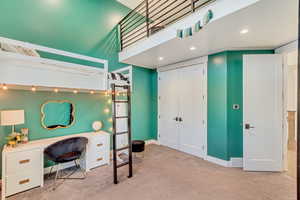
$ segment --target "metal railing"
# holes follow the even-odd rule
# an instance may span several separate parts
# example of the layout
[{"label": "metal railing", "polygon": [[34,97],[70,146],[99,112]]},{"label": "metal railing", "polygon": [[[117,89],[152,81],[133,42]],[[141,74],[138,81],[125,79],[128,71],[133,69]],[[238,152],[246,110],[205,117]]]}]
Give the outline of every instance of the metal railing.
[{"label": "metal railing", "polygon": [[206,6],[215,1],[216,0],[145,0],[140,4],[121,20],[119,23],[120,38],[121,50],[131,45],[144,38],[148,37],[153,34],[163,29],[167,26],[177,21],[187,15],[194,12],[198,9]]}]

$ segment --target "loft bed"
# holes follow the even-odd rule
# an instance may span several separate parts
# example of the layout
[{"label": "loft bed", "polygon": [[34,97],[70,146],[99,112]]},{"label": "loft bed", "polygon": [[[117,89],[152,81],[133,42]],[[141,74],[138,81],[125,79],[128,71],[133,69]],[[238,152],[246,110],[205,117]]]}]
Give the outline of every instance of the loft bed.
[{"label": "loft bed", "polygon": [[[58,89],[61,91],[73,91],[76,89],[77,92],[102,91],[107,90],[108,76],[108,61],[101,59],[68,52],[20,41],[9,39],[8,38],[0,37],[0,84],[9,86],[13,89],[27,89],[33,87],[37,87],[38,90],[43,90],[48,91],[54,88]],[[45,54],[56,55],[53,57],[59,57],[76,60],[90,64],[87,65],[79,64],[72,62],[62,61],[55,59],[40,57]],[[92,65],[98,65],[96,66],[90,66]]]}]

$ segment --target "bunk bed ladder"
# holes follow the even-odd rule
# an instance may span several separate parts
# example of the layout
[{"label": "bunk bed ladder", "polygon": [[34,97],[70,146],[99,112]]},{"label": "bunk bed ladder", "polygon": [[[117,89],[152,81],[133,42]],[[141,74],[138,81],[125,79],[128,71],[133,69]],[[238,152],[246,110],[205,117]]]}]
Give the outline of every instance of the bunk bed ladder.
[{"label": "bunk bed ladder", "polygon": [[[112,92],[113,113],[113,166],[114,180],[114,184],[118,184],[118,176],[117,169],[124,166],[128,165],[129,171],[128,179],[132,177],[132,152],[131,131],[131,95],[130,86],[128,85],[121,85],[111,84]],[[126,103],[128,104],[127,109],[128,107],[128,115],[126,116],[117,116],[116,111],[116,104],[118,103]],[[121,119],[119,118],[127,118],[127,131],[123,132],[117,132],[116,127],[117,119]],[[122,135],[127,133],[128,137],[128,146],[127,146],[117,149],[117,135]],[[127,149],[128,149],[128,161],[126,161],[120,164],[117,163],[117,154],[120,150],[121,151]],[[117,92],[116,88],[122,88],[126,90],[127,90],[127,100],[117,100],[116,97],[116,92]]]}]

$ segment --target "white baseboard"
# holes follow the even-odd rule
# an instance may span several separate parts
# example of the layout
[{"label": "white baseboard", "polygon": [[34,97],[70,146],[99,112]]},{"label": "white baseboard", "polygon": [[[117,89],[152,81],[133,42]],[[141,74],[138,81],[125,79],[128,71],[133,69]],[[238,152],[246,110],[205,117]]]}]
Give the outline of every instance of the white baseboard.
[{"label": "white baseboard", "polygon": [[231,158],[230,161],[223,160],[215,157],[209,156],[207,154],[206,159],[208,161],[224,167],[241,168],[243,167],[243,158]]},{"label": "white baseboard", "polygon": [[215,157],[209,156],[207,154],[206,159],[206,160],[213,163],[224,167],[228,167],[230,166],[229,163],[230,161],[223,160]]},{"label": "white baseboard", "polygon": [[230,161],[230,167],[237,168],[243,168],[243,158],[239,157],[235,158],[231,158]]},{"label": "white baseboard", "polygon": [[147,140],[146,139],[145,144],[148,145],[152,144],[159,145],[159,144],[158,140],[150,139],[152,140]]},{"label": "white baseboard", "polygon": [[[67,162],[69,163],[65,163],[61,164],[60,170],[61,168],[61,170],[66,169],[72,167],[76,166],[75,165],[75,163],[73,162]],[[49,167],[44,168],[44,174],[49,174],[51,169],[51,166]],[[59,165],[54,165],[52,171],[52,173],[57,171],[57,166]]]}]

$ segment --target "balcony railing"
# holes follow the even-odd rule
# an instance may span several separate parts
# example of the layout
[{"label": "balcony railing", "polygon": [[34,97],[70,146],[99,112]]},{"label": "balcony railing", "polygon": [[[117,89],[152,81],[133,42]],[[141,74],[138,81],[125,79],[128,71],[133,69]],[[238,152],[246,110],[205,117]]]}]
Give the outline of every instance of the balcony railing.
[{"label": "balcony railing", "polygon": [[148,37],[153,34],[163,29],[169,25],[177,21],[187,15],[194,12],[199,9],[208,5],[216,0],[145,0],[140,4],[119,22],[120,36],[121,50],[131,45],[144,38]]}]

